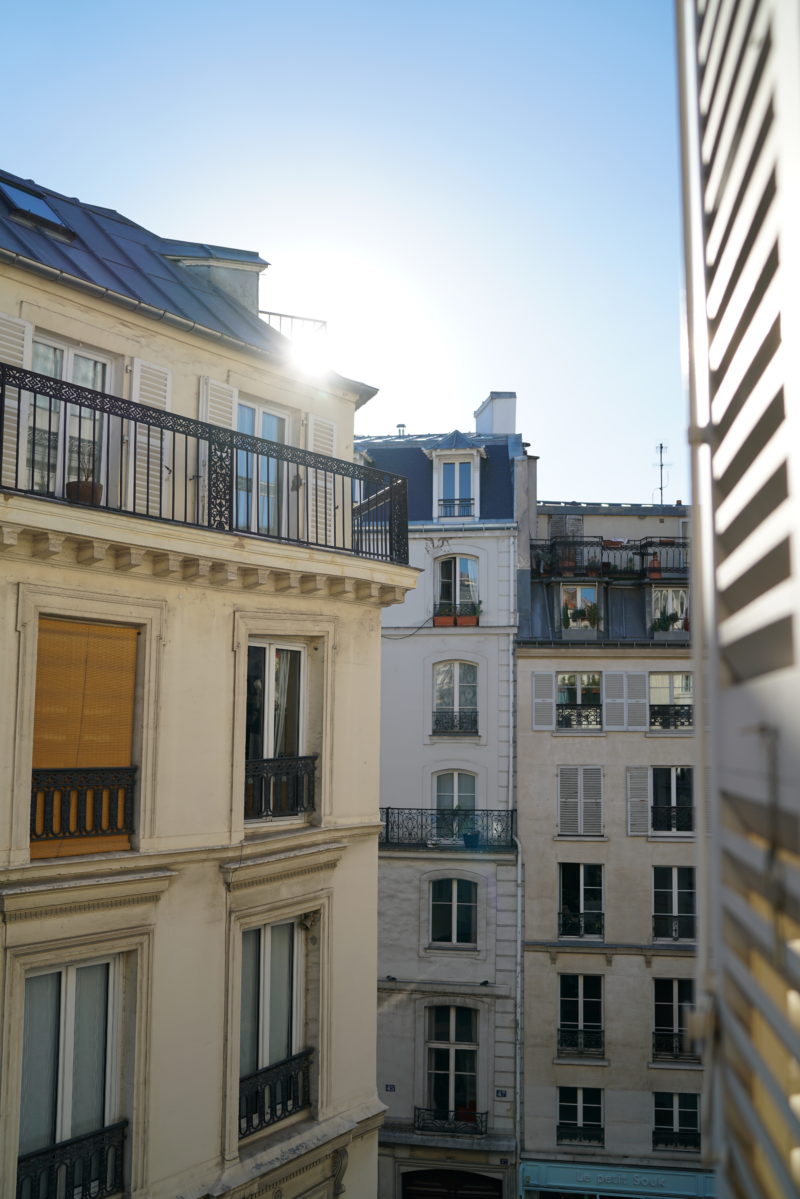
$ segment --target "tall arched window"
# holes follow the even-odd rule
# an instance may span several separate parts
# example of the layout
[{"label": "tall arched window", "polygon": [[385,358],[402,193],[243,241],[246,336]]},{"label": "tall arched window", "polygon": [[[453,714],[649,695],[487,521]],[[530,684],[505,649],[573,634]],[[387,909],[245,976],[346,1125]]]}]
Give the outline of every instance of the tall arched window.
[{"label": "tall arched window", "polygon": [[433,724],[433,733],[450,735],[468,733],[474,734],[478,732],[477,701],[478,668],[475,663],[452,661],[435,663],[433,696],[434,701]]},{"label": "tall arched window", "polygon": [[452,556],[439,559],[436,566],[436,596],[435,615],[442,616],[450,615],[473,616],[478,613],[478,563],[476,558],[464,556]]}]

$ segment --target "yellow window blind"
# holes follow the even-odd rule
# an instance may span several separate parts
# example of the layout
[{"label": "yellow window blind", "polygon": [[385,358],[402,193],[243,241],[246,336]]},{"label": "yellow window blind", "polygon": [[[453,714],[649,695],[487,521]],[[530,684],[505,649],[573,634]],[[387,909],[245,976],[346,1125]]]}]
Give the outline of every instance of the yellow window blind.
[{"label": "yellow window blind", "polygon": [[107,767],[131,765],[137,635],[136,628],[94,623],[41,618],[39,624],[32,768]]}]

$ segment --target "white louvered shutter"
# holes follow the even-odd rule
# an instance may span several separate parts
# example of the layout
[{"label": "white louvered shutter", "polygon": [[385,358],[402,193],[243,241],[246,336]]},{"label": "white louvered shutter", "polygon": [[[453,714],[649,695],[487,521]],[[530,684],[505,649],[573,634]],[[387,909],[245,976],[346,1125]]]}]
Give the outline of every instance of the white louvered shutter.
[{"label": "white louvered shutter", "polygon": [[584,766],[580,768],[581,774],[581,832],[585,835],[602,835],[603,827],[602,782],[602,768],[598,766]]},{"label": "white louvered shutter", "polygon": [[[337,542],[336,533],[337,525],[336,496],[333,473],[308,467],[308,497],[306,515],[308,526],[308,540],[315,544],[334,546]],[[334,457],[336,440],[336,426],[330,421],[311,415],[308,419],[308,449],[313,453]]]},{"label": "white louvered shutter", "polygon": [[555,677],[553,672],[534,672],[532,680],[532,702],[533,730],[553,730],[555,726]]},{"label": "white louvered shutter", "polygon": [[645,731],[649,727],[648,712],[648,674],[643,672],[626,674],[626,725],[629,730]]},{"label": "white louvered shutter", "polygon": [[579,766],[560,766],[558,770],[558,831],[560,835],[571,836],[580,835],[580,787]]},{"label": "white louvered shutter", "polygon": [[[171,435],[167,431],[142,423],[137,423],[135,441],[133,479],[134,490],[133,499],[134,512],[142,515],[159,516],[169,515],[171,510],[170,499],[173,472]],[[171,407],[171,371],[167,368],[134,357],[132,365],[131,399],[135,402],[164,411]]]},{"label": "white louvered shutter", "polygon": [[626,728],[626,695],[625,674],[621,672],[603,672],[603,727],[608,730],[621,730]]},{"label": "white louvered shutter", "polygon": [[628,823],[628,836],[648,836],[650,827],[650,768],[645,766],[633,766],[627,768],[626,775]]},{"label": "white louvered shutter", "polygon": [[[198,417],[200,421],[231,429],[235,428],[238,389],[223,382],[215,380],[207,376],[201,376],[199,388]],[[208,451],[206,443],[201,441],[198,448],[198,470],[199,492],[197,507],[198,511],[198,523],[208,524]],[[235,461],[232,469],[236,469]]]},{"label": "white louvered shutter", "polygon": [[[26,470],[27,446],[25,437],[19,438],[19,394],[16,388],[7,387],[5,393],[5,408],[2,435],[2,451],[1,482],[5,487],[26,486]],[[26,368],[30,367],[32,348],[32,324],[0,313],[0,361],[12,366]]]}]

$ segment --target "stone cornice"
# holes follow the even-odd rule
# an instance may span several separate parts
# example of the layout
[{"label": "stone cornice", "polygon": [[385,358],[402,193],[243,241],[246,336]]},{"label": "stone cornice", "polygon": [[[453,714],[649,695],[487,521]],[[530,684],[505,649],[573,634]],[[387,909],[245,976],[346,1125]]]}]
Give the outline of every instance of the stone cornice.
[{"label": "stone cornice", "polygon": [[346,847],[346,842],[328,842],[323,844],[274,853],[241,861],[220,863],[220,870],[228,890],[235,892],[294,877],[332,870],[338,864]]},{"label": "stone cornice", "polygon": [[21,882],[0,886],[0,919],[7,923],[111,909],[157,902],[175,874],[170,870],[160,870],[120,872],[58,880]]}]

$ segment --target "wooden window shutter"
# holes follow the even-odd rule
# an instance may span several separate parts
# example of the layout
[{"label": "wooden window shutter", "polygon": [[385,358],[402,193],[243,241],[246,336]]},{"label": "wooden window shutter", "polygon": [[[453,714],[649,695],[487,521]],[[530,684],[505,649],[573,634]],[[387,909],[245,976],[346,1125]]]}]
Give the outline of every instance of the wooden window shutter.
[{"label": "wooden window shutter", "polygon": [[532,684],[532,698],[533,730],[552,730],[555,726],[555,675],[551,672],[534,672]]},{"label": "wooden window shutter", "polygon": [[137,629],[130,627],[41,618],[39,623],[32,768],[99,768],[131,765],[137,645]]},{"label": "wooden window shutter", "polygon": [[[170,485],[171,437],[168,431],[144,424],[137,424],[133,478],[134,493],[133,500],[134,511],[142,515],[160,516],[169,514],[168,489]],[[132,367],[131,399],[135,402],[164,411],[169,410],[171,401],[171,370],[134,357]]]},{"label": "wooden window shutter", "polygon": [[[201,376],[199,383],[198,420],[230,429],[235,429],[238,398],[238,389],[220,381],[214,380],[207,376]],[[201,525],[208,520],[208,450],[205,442],[201,441],[198,448],[198,478],[199,482],[198,515]]]},{"label": "wooden window shutter", "polygon": [[602,792],[602,768],[598,766],[584,766],[580,768],[581,774],[581,832],[585,835],[602,835],[603,827]]},{"label": "wooden window shutter", "polygon": [[625,674],[621,672],[603,672],[603,725],[608,730],[621,730],[626,728],[626,695]]},{"label": "wooden window shutter", "polygon": [[558,766],[558,832],[562,835],[580,835],[580,789],[579,766]]},{"label": "wooden window shutter", "polygon": [[628,823],[628,836],[648,836],[650,827],[650,768],[645,766],[630,766],[626,772]]},{"label": "wooden window shutter", "polygon": [[[3,486],[14,487],[23,485],[26,459],[25,437],[18,445],[19,425],[19,397],[18,388],[6,388],[2,454],[2,462],[0,466],[0,482]],[[0,361],[12,366],[30,368],[32,349],[32,324],[0,313]],[[17,463],[21,472],[17,478]]]},{"label": "wooden window shutter", "polygon": [[[309,466],[308,471],[309,494],[307,503],[308,539],[313,543],[332,546],[335,541],[336,498],[334,492],[334,475]],[[308,448],[311,452],[333,457],[335,453],[336,439],[336,426],[330,421],[311,415],[308,419],[308,432],[307,436]]]},{"label": "wooden window shutter", "polygon": [[627,699],[626,722],[628,729],[642,731],[646,730],[649,726],[648,691],[648,676],[646,672],[628,673],[626,677]]}]

